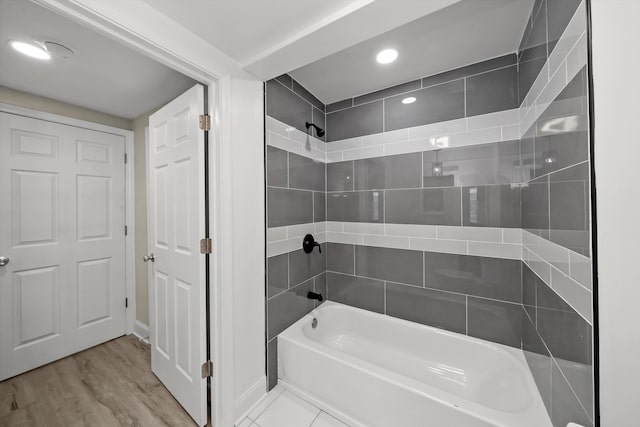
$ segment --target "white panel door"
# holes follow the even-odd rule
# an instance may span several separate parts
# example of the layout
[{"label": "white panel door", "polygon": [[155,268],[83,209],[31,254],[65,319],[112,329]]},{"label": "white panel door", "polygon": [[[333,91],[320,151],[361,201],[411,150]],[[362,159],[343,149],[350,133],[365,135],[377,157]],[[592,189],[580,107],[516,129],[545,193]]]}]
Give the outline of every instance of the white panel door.
[{"label": "white panel door", "polygon": [[206,357],[206,339],[205,256],[200,254],[199,241],[204,235],[205,205],[204,194],[204,132],[199,130],[198,119],[204,108],[204,87],[196,85],[150,117],[148,159],[148,217],[148,251],[154,254],[155,262],[150,262],[149,291],[151,358],[152,370],[198,424],[203,425],[207,423],[206,380],[201,378],[201,366]]},{"label": "white panel door", "polygon": [[0,113],[0,256],[9,258],[9,263],[0,268],[0,381],[121,335],[126,333],[125,286],[125,224],[124,137],[6,113]]}]

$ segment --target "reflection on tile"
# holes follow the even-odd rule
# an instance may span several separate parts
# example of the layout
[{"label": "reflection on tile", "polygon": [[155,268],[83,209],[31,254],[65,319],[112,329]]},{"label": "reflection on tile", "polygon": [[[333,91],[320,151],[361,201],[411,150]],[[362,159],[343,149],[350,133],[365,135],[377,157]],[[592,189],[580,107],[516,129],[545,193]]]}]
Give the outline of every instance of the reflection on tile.
[{"label": "reflection on tile", "polygon": [[520,189],[519,185],[490,185],[492,186],[470,187],[466,187],[462,188],[463,209],[463,226],[469,226],[511,228],[521,228],[521,218]]},{"label": "reflection on tile", "polygon": [[552,405],[551,418],[554,426],[566,426],[570,422],[577,423],[585,427],[593,426],[592,422],[577,399],[566,380],[554,362],[552,365]]},{"label": "reflection on tile", "polygon": [[518,81],[519,103],[522,103],[546,62],[546,57],[542,57],[519,63]]},{"label": "reflection on tile", "polygon": [[267,146],[267,185],[278,187],[288,187],[288,153],[285,151],[271,146]]},{"label": "reflection on tile", "polygon": [[269,298],[279,293],[288,288],[288,278],[289,274],[288,267],[288,253],[268,258],[268,282],[267,294]]},{"label": "reflection on tile", "polygon": [[543,342],[535,329],[535,325],[527,315],[523,313],[522,329],[523,333],[522,348],[524,354],[528,365],[537,387],[546,409],[549,414],[551,413],[551,365],[553,362]]},{"label": "reflection on tile", "polygon": [[386,314],[392,316],[415,322],[464,334],[466,330],[466,296],[410,286],[391,283],[387,283]]},{"label": "reflection on tile", "polygon": [[431,188],[430,189],[390,190],[386,191],[386,205],[385,222],[389,223],[404,224],[449,225],[461,225],[461,188]]},{"label": "reflection on tile", "polygon": [[355,251],[355,267],[356,275],[361,276],[402,283],[422,286],[423,282],[423,265],[422,252],[420,251],[364,246],[356,246]]},{"label": "reflection on tile", "polygon": [[[464,106],[464,81],[460,79],[408,93],[384,99],[384,118],[386,131],[439,122],[465,117]],[[416,101],[410,104],[403,104],[402,100],[408,96],[415,97]]]},{"label": "reflection on tile", "polygon": [[537,304],[537,288],[541,282],[542,286],[546,286],[541,280],[527,265],[523,263],[522,268],[522,303],[529,316],[535,325],[537,310],[536,311]]},{"label": "reflection on tile", "polygon": [[275,80],[271,80],[266,83],[266,114],[299,130],[305,130],[305,122],[311,122],[311,105],[279,82]]},{"label": "reflection on tile", "polygon": [[508,141],[458,148],[423,152],[424,187],[461,186],[521,183],[522,179],[522,169],[520,163],[520,141]]},{"label": "reflection on tile", "polygon": [[522,186],[521,194],[522,214],[522,228],[528,230],[535,234],[542,235],[542,237],[548,237],[549,219],[548,181],[548,176],[544,178],[532,181]]},{"label": "reflection on tile", "polygon": [[312,190],[319,191],[325,191],[325,165],[323,162],[307,158],[293,153],[289,153],[289,187],[291,188]]},{"label": "reflection on tile", "polygon": [[384,282],[372,279],[360,278],[354,276],[330,272],[328,272],[327,277],[328,299],[337,302],[376,312],[380,313],[384,313]]},{"label": "reflection on tile", "polygon": [[327,136],[327,141],[335,141],[348,138],[383,132],[383,101],[381,100],[326,114]]},{"label": "reflection on tile", "polygon": [[278,377],[277,360],[277,337],[268,342],[267,347],[267,363],[268,367],[267,369],[268,391],[272,390],[277,384]]},{"label": "reflection on tile", "polygon": [[547,0],[548,28],[548,33],[549,41],[548,52],[551,53],[559,39],[562,35],[582,0]]},{"label": "reflection on tile", "polygon": [[[317,250],[315,250],[309,254],[305,253],[302,249],[297,250],[289,253],[289,282],[291,287],[292,287],[304,281],[325,271],[326,269],[326,243],[321,244],[322,254]],[[300,244],[302,247],[302,239],[300,239]]]},{"label": "reflection on tile", "polygon": [[472,297],[468,296],[468,335],[478,338],[507,345],[518,348],[521,348],[522,333],[521,326],[522,318],[522,306],[518,304]]},{"label": "reflection on tile", "polygon": [[355,222],[367,222],[374,223],[383,222],[384,208],[384,193],[381,191],[361,191],[357,192],[327,193],[327,220],[332,221]]},{"label": "reflection on tile", "polygon": [[326,192],[314,192],[314,222],[321,222],[326,221]]},{"label": "reflection on tile", "polygon": [[268,332],[268,339],[271,339],[283,331],[313,309],[314,307],[313,300],[307,298],[307,293],[313,290],[313,280],[309,280],[299,285],[288,290],[274,297],[267,302]]},{"label": "reflection on tile", "polygon": [[327,243],[327,270],[337,272],[348,274],[354,274],[355,270],[355,261],[354,256],[355,250],[353,245],[334,243]]},{"label": "reflection on tile", "polygon": [[589,254],[590,250],[589,196],[590,198],[589,164],[586,162],[576,166],[554,173],[550,175],[550,240],[581,254]]},{"label": "reflection on tile", "polygon": [[276,227],[297,224],[303,224],[313,222],[313,193],[309,191],[294,190],[275,188],[267,188],[268,227]]},{"label": "reflection on tile", "polygon": [[344,161],[346,162],[327,163],[327,191],[350,191],[354,189],[354,161]]},{"label": "reflection on tile", "polygon": [[449,291],[519,303],[521,302],[521,261],[504,259],[452,254],[448,254],[433,252],[424,252],[425,266],[425,286],[429,288],[435,288]]},{"label": "reflection on tile", "polygon": [[466,87],[466,115],[467,117],[499,111],[518,108],[517,66],[512,66],[472,76],[467,78]]},{"label": "reflection on tile", "polygon": [[403,188],[417,188],[421,187],[422,160],[420,153],[405,154],[365,159],[355,161],[355,190],[380,189]]}]

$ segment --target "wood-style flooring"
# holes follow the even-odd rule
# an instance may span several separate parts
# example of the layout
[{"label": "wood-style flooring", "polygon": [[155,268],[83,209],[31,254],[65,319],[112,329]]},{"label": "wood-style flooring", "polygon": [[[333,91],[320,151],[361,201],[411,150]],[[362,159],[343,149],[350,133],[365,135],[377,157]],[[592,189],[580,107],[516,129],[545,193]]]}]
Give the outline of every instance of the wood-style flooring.
[{"label": "wood-style flooring", "polygon": [[151,371],[149,346],[141,342],[132,334],[108,342],[15,377],[0,383],[0,426],[43,426],[50,427],[93,426],[196,426],[194,422]]}]

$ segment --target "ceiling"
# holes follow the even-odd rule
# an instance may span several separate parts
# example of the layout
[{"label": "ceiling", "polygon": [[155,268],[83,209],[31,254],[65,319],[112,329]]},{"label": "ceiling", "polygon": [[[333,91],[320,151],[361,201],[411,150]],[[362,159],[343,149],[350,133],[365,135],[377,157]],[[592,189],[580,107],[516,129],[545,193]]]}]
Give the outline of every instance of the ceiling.
[{"label": "ceiling", "polygon": [[[535,0],[463,0],[394,29],[297,69],[289,74],[323,102],[327,104],[438,73],[517,51],[525,27]],[[399,50],[399,57],[394,63],[386,65],[377,64],[375,58],[378,51],[390,47]]]},{"label": "ceiling", "polygon": [[[163,105],[194,85],[195,81],[177,72],[59,15],[25,0],[0,0],[0,85],[121,117],[131,119]],[[53,58],[49,61],[41,61],[26,57],[13,50],[7,43],[10,39],[29,41],[53,40],[69,47],[77,54],[69,60]]]}]

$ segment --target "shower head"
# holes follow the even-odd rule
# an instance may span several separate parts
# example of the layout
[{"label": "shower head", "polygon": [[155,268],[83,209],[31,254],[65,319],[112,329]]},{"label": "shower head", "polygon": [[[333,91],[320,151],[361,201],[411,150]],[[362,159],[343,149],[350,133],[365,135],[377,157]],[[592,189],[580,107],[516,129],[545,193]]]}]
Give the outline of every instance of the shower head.
[{"label": "shower head", "polygon": [[325,133],[325,132],[323,129],[312,123],[306,122],[305,125],[307,130],[309,130],[310,127],[314,127],[316,131],[316,135],[319,137],[323,137]]}]

